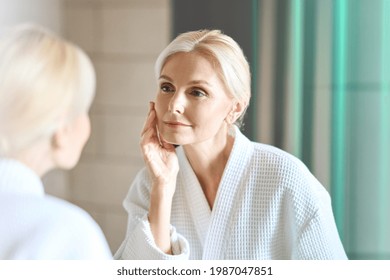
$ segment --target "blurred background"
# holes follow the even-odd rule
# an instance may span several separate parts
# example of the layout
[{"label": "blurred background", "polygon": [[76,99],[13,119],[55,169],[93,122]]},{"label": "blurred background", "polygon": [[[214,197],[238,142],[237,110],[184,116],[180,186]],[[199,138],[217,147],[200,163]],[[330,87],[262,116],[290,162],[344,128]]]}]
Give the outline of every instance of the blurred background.
[{"label": "blurred background", "polygon": [[97,72],[97,94],[91,109],[92,134],[77,167],[70,172],[53,171],[44,178],[47,191],[75,203],[90,213],[103,229],[113,252],[118,248],[125,235],[127,219],[122,202],[135,175],[143,165],[138,143],[141,128],[148,109],[148,101],[153,100],[156,90],[153,68],[154,62],[160,51],[179,33],[202,28],[218,28],[239,42],[251,64],[252,76],[252,99],[243,132],[254,141],[275,145],[299,157],[331,194],[334,213],[340,236],[350,259],[390,259],[390,46],[390,0],[0,0],[0,35],[13,25],[27,21],[40,23],[83,48],[91,57]]}]

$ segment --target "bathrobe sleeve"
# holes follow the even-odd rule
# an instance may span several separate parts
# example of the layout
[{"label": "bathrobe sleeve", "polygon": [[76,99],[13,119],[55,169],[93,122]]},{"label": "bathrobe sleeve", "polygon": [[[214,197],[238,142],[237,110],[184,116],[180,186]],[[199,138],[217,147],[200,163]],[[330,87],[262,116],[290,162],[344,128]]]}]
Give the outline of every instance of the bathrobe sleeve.
[{"label": "bathrobe sleeve", "polygon": [[347,259],[343,246],[340,240],[333,216],[329,194],[325,191],[321,190],[321,194],[319,194],[318,207],[317,211],[302,226],[298,232],[293,259],[310,260],[343,260]]},{"label": "bathrobe sleeve", "polygon": [[304,226],[297,241],[297,245],[293,259],[308,260],[346,260],[347,257],[339,238],[335,225],[330,223],[326,223],[324,217],[318,213]]},{"label": "bathrobe sleeve", "polygon": [[175,228],[171,225],[171,243],[173,255],[164,254],[156,245],[150,227],[148,219],[148,212],[150,201],[150,189],[151,183],[146,168],[143,168],[137,175],[132,185],[126,198],[123,203],[124,207],[128,213],[128,226],[125,239],[113,258],[120,259],[138,259],[183,260],[189,259],[189,246],[188,242],[184,237],[177,233]]},{"label": "bathrobe sleeve", "polygon": [[296,162],[295,166],[291,169],[295,175],[295,183],[290,186],[287,191],[286,197],[289,197],[286,202],[287,207],[285,212],[289,212],[290,222],[292,249],[291,259],[306,260],[343,260],[347,259],[344,249],[339,237],[334,218],[332,209],[330,196],[326,190],[301,162]]}]

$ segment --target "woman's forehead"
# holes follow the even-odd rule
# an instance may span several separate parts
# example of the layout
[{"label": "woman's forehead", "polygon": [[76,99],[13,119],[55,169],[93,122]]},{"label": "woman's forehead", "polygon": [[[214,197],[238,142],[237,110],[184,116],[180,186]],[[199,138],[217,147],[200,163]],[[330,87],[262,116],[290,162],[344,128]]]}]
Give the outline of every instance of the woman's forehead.
[{"label": "woman's forehead", "polygon": [[186,53],[180,52],[182,53],[177,53],[168,58],[163,67],[161,71],[161,76],[168,77],[171,79],[175,79],[177,77],[190,76],[194,80],[202,80],[206,81],[210,80],[214,80],[218,74],[218,69],[215,69],[214,63],[207,57],[198,53],[194,52]]}]

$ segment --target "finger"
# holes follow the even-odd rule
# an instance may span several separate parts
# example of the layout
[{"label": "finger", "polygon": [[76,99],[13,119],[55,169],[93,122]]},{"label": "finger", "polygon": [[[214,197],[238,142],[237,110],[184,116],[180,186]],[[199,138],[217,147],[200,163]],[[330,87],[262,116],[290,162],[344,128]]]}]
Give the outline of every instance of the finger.
[{"label": "finger", "polygon": [[151,110],[146,120],[142,130],[141,135],[142,136],[146,131],[147,130],[151,128],[155,129],[156,123],[156,114],[154,110]]},{"label": "finger", "polygon": [[157,136],[159,140],[160,146],[170,151],[174,150],[175,148],[176,147],[172,144],[165,141],[161,135],[160,131],[159,130],[157,126]]},{"label": "finger", "polygon": [[154,109],[154,102],[150,101],[149,103],[149,107],[148,116]]},{"label": "finger", "polygon": [[162,147],[160,145],[156,136],[153,132],[152,130],[147,130],[142,139],[140,144],[143,157],[146,164],[150,167],[152,167],[153,173],[154,175],[158,169],[157,167],[161,165],[161,159],[160,155]]},{"label": "finger", "polygon": [[173,151],[175,150],[175,146],[173,144],[166,142],[160,138],[161,144],[162,147],[168,151]]},{"label": "finger", "polygon": [[140,142],[141,146],[150,143],[152,143],[157,145],[160,146],[160,144],[155,127],[153,126],[150,127],[146,129],[145,130],[141,136],[141,140]]}]

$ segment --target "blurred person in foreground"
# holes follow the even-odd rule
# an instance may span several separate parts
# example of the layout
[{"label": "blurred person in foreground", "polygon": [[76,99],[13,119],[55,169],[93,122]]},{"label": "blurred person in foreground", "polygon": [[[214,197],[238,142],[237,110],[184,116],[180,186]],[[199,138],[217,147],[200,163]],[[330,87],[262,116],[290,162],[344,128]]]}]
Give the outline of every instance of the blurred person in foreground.
[{"label": "blurred person in foreground", "polygon": [[62,39],[42,27],[32,24],[23,24],[14,28],[0,39],[0,259],[108,259],[112,258],[107,242],[101,230],[94,220],[83,210],[72,204],[46,194],[41,179],[47,172],[55,168],[72,169],[78,161],[82,150],[90,134],[89,108],[95,94],[95,73],[90,60],[81,49]]},{"label": "blurred person in foreground", "polygon": [[137,175],[124,202],[129,218],[126,238],[114,257],[120,259],[291,259],[347,259],[335,225],[329,196],[324,187],[318,182],[301,161],[289,154],[274,147],[249,141],[241,132],[239,128],[250,99],[250,72],[248,63],[240,47],[233,39],[217,30],[202,30],[181,34],[164,49],[156,61],[155,68],[158,90],[155,102],[151,102],[149,113],[142,132],[141,147],[146,166]]}]

